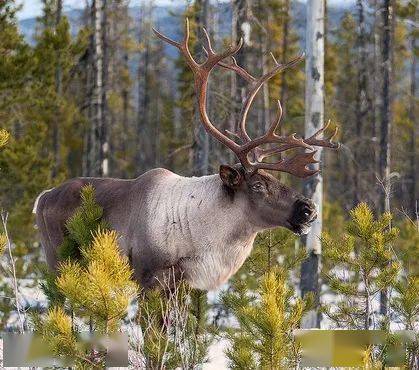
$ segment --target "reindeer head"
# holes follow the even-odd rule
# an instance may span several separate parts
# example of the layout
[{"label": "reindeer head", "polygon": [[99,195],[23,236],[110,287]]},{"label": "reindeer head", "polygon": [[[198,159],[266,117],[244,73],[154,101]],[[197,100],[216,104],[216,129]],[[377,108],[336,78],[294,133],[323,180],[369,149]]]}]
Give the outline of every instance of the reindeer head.
[{"label": "reindeer head", "polygon": [[[279,99],[277,103],[277,114],[275,119],[270,125],[266,133],[256,138],[251,138],[246,129],[246,122],[248,113],[254,99],[260,88],[274,76],[282,71],[299,63],[305,57],[301,55],[285,64],[279,64],[271,53],[275,67],[257,79],[238,65],[234,56],[240,49],[243,43],[241,39],[237,46],[232,46],[222,53],[217,53],[213,50],[208,33],[204,30],[206,45],[204,49],[208,58],[201,64],[194,59],[188,47],[189,35],[189,23],[186,19],[186,30],[183,42],[177,42],[165,36],[154,29],[155,34],[161,39],[179,49],[193,73],[202,124],[208,133],[232,151],[240,161],[240,165],[220,165],[220,177],[225,187],[231,194],[245,202],[248,207],[249,218],[262,229],[279,226],[284,226],[299,234],[306,232],[311,223],[316,219],[317,215],[314,203],[297,192],[282,184],[279,180],[265,170],[285,172],[301,178],[315,175],[319,170],[306,167],[318,163],[315,157],[316,151],[313,147],[323,147],[337,149],[340,145],[331,141],[337,135],[337,129],[327,138],[323,139],[323,133],[328,127],[329,123],[324,126],[307,139],[299,138],[295,133],[287,136],[283,136],[276,133],[282,119],[282,108]],[[233,71],[249,83],[250,87],[242,108],[237,128],[237,132],[221,131],[212,123],[206,111],[208,79],[211,71],[216,66],[220,66],[226,69]],[[264,159],[292,149],[300,150],[291,157],[284,157],[275,162],[265,162]],[[230,63],[226,62],[230,58]]]}]

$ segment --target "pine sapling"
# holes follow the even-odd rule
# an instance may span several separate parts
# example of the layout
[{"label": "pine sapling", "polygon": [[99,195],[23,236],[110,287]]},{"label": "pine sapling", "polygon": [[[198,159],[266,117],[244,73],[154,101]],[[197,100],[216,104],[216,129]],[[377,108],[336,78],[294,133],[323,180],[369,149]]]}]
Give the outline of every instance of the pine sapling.
[{"label": "pine sapling", "polygon": [[293,331],[299,327],[302,316],[311,306],[311,297],[304,300],[295,297],[293,289],[288,285],[288,273],[283,268],[274,267],[264,275],[256,292],[256,297],[250,301],[234,299],[227,296],[224,301],[229,307],[239,322],[239,330],[230,330],[228,336],[232,343],[232,347],[227,352],[231,367],[235,369],[251,369],[256,368],[277,369],[297,366],[299,356],[299,349],[293,337]]},{"label": "pine sapling", "polygon": [[324,272],[324,276],[332,292],[336,294],[340,300],[334,308],[326,304],[323,308],[323,312],[339,327],[354,329],[362,329],[379,328],[377,321],[373,320],[374,316],[373,302],[381,290],[389,288],[395,285],[400,268],[400,263],[396,261],[390,246],[398,236],[398,229],[391,226],[392,215],[387,212],[376,220],[367,204],[361,203],[350,212],[350,220],[347,224],[345,234],[340,237],[333,237],[326,233],[322,235],[322,242],[324,249],[324,258],[328,260],[329,265],[335,266],[329,271]]},{"label": "pine sapling", "polygon": [[8,142],[10,138],[10,134],[4,129],[0,129],[0,148],[4,147]]},{"label": "pine sapling", "polygon": [[407,344],[406,368],[413,369],[417,369],[419,366],[419,335],[418,337],[419,329],[419,277],[417,276],[409,276],[397,282],[395,285],[396,294],[390,302],[391,309],[396,319],[400,322],[404,324],[404,328],[413,332],[415,336],[413,342]]},{"label": "pine sapling", "polygon": [[[77,367],[103,365],[104,357],[93,353],[78,345],[76,332],[73,326],[73,318],[77,317],[85,323],[88,319],[91,327],[100,333],[105,334],[120,330],[122,320],[126,315],[130,301],[137,296],[138,287],[132,278],[132,272],[127,258],[120,253],[117,232],[102,228],[106,224],[102,221],[103,209],[96,203],[93,187],[89,185],[83,188],[81,205],[66,224],[68,232],[66,237],[73,249],[66,249],[67,257],[60,262],[57,276],[51,274],[47,275],[44,284],[44,291],[52,300],[52,304],[46,318],[37,320],[38,331],[42,333],[44,338],[51,346],[53,352],[60,356],[66,356],[77,359]],[[67,305],[71,311],[71,317],[64,309]]]}]

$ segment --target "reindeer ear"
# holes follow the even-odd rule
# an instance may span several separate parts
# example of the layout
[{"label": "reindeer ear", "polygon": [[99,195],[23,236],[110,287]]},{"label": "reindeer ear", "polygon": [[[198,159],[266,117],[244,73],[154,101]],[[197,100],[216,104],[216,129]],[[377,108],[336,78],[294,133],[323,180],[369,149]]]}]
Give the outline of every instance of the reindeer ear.
[{"label": "reindeer ear", "polygon": [[223,184],[232,189],[236,188],[240,186],[244,179],[244,178],[241,172],[235,168],[231,166],[227,165],[220,165],[219,174]]}]

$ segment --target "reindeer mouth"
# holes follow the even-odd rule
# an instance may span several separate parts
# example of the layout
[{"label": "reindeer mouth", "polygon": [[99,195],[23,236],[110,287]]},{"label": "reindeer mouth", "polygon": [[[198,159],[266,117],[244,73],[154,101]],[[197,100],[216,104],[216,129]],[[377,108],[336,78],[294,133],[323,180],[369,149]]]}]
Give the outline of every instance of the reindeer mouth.
[{"label": "reindeer mouth", "polygon": [[314,221],[314,219],[312,220],[304,223],[298,224],[293,224],[292,222],[288,221],[287,222],[287,228],[289,229],[295,234],[299,236],[308,234]]}]

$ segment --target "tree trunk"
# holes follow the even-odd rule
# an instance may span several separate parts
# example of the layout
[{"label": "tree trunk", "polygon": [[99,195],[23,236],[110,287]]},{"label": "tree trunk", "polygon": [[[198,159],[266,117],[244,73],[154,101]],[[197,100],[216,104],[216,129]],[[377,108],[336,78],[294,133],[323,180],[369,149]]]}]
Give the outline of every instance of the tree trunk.
[{"label": "tree trunk", "polygon": [[[282,61],[284,62],[288,61],[289,28],[290,10],[290,0],[284,0],[284,12],[282,30],[283,34],[282,35]],[[284,117],[286,117],[287,107],[288,90],[286,70],[280,74],[281,84],[280,99],[282,107]]]},{"label": "tree trunk", "polygon": [[151,149],[150,124],[151,119],[150,115],[151,73],[150,69],[151,57],[151,28],[150,19],[153,11],[152,4],[143,4],[141,10],[140,40],[138,40],[144,44],[144,51],[140,54],[140,58],[138,70],[138,114],[137,118],[136,143],[137,148],[136,157],[136,161],[140,171],[148,170],[151,166]]},{"label": "tree trunk", "polygon": [[102,29],[103,59],[102,76],[102,117],[100,135],[100,162],[101,160],[100,176],[109,177],[109,148],[110,150],[109,141],[109,123],[107,99],[108,91],[109,67],[109,36],[108,13],[108,0],[103,0],[102,23],[101,29]]},{"label": "tree trunk", "polygon": [[[85,71],[84,81],[85,99],[84,105],[85,105],[84,113],[86,121],[89,122],[83,133],[83,144],[82,167],[82,175],[85,177],[91,175],[91,163],[92,141],[92,116],[93,106],[92,102],[93,86],[93,60],[94,38],[92,32],[89,37],[89,46],[84,56],[80,62],[80,69]],[[87,0],[86,3],[83,20],[84,22],[83,26],[86,27],[94,28],[94,20],[93,13],[94,9],[93,4],[91,6]]]},{"label": "tree trunk", "polygon": [[[127,158],[131,146],[129,121],[130,101],[130,95],[131,91],[126,81],[124,80],[121,94],[122,100],[122,129],[119,146],[119,150],[123,153],[123,157]],[[129,38],[129,26],[130,20],[128,10],[128,5],[124,5],[124,37]],[[123,57],[122,59],[125,73],[129,73],[129,66],[130,62],[129,53],[127,48],[124,44],[123,51]],[[122,177],[127,177],[126,169],[126,165],[120,169],[120,173]]]},{"label": "tree trunk", "polygon": [[[229,120],[228,128],[230,132],[235,132],[236,128],[237,114],[237,110],[235,105],[237,101],[237,85],[238,79],[236,73],[230,73],[231,78],[230,81],[230,99],[233,105],[230,113]],[[232,45],[236,45],[240,36],[238,34],[239,10],[237,5],[241,2],[237,1],[233,1],[232,2],[232,42],[231,40]],[[235,159],[235,155],[232,151],[228,151],[228,159],[230,163]]]},{"label": "tree trunk", "polygon": [[[323,125],[324,117],[324,10],[324,0],[312,0],[307,3],[307,14],[306,47],[307,54],[306,63],[305,122],[305,137],[311,136]],[[323,181],[322,174],[320,173],[305,181],[304,188],[304,193],[308,198],[312,199],[318,208],[318,218],[313,224],[311,230],[302,240],[309,254],[309,258],[302,263],[301,280],[301,290],[302,296],[311,291],[316,297],[317,307],[306,315],[303,319],[302,325],[306,328],[313,327],[319,327],[320,323],[320,317],[318,313],[318,309],[320,289],[319,276],[321,257],[321,246],[319,238],[322,231],[322,221]],[[318,148],[316,156],[318,160],[322,157],[322,149]]]},{"label": "tree trunk", "polygon": [[91,133],[90,146],[88,176],[100,176],[102,171],[101,139],[103,118],[103,44],[102,32],[103,0],[92,0],[92,21],[93,31],[92,54],[92,75],[92,89],[90,101],[90,115]]},{"label": "tree trunk", "polygon": [[417,165],[416,161],[417,157],[416,141],[417,131],[417,125],[415,120],[416,94],[416,57],[415,53],[416,47],[416,38],[414,32],[413,26],[412,26],[410,45],[411,43],[411,55],[410,78],[410,90],[409,113],[409,118],[411,126],[410,140],[409,144],[410,150],[409,149],[410,158],[410,181],[408,205],[409,212],[412,219],[416,219],[417,205],[416,203],[418,198],[417,193]]},{"label": "tree trunk", "polygon": [[[373,28],[374,48],[373,56],[374,60],[373,67],[373,81],[372,94],[373,98],[372,103],[372,108],[373,112],[372,119],[371,135],[373,140],[372,144],[373,150],[373,160],[374,170],[371,176],[371,181],[376,182],[376,178],[379,167],[378,128],[380,117],[380,112],[381,98],[380,93],[382,78],[381,80],[380,58],[380,31],[381,27],[380,6],[380,0],[374,0],[374,24]],[[376,204],[378,203],[379,197],[376,195],[374,199]]]},{"label": "tree trunk", "polygon": [[[380,174],[380,178],[382,185],[380,200],[380,208],[381,212],[390,212],[390,160],[391,148],[390,144],[392,120],[392,52],[393,42],[392,38],[393,26],[393,5],[392,0],[383,0],[382,13],[382,47],[381,51],[382,59],[382,78],[383,80],[381,106],[380,149],[380,158],[379,162]],[[388,303],[387,290],[382,290],[380,297],[380,313],[386,316],[388,308]]]},{"label": "tree trunk", "polygon": [[368,109],[369,111],[367,84],[367,61],[366,38],[366,30],[364,6],[364,0],[357,0],[358,20],[358,38],[357,42],[358,46],[357,86],[356,115],[356,126],[355,131],[357,143],[356,146],[357,150],[355,151],[354,156],[357,168],[354,174],[353,205],[356,206],[363,198],[362,193],[364,189],[360,186],[361,175],[360,171],[365,166],[362,166],[363,160],[362,156],[365,146],[364,147],[363,131],[365,131],[365,126],[367,122]]},{"label": "tree trunk", "polygon": [[[249,0],[232,0],[232,36],[232,44],[236,45],[241,37],[243,40],[243,46],[236,56],[236,60],[240,66],[247,67],[247,56],[250,45],[251,26],[250,19],[250,7]],[[229,131],[236,132],[240,112],[246,93],[246,82],[242,79],[238,77],[236,73],[231,73],[231,97],[233,108],[230,117]],[[237,159],[233,153],[229,150],[229,161],[236,161]]]},{"label": "tree trunk", "polygon": [[[122,137],[122,145],[125,149],[128,144],[128,140],[129,124],[128,119],[130,104],[130,90],[128,85],[124,80],[121,96],[122,94],[122,126],[123,130]],[[129,13],[129,9],[127,4],[125,4],[123,9],[124,19],[124,38],[129,38],[129,26],[130,20]],[[126,45],[124,45],[123,50],[123,60],[124,70],[127,74],[129,71],[129,64],[130,60],[129,57],[129,52]],[[128,150],[124,149],[124,153],[126,154]]]},{"label": "tree trunk", "polygon": [[[248,55],[251,44],[250,38],[252,33],[252,28],[250,20],[250,14],[251,12],[249,0],[234,0],[233,4],[236,14],[235,32],[237,36],[238,41],[241,37],[243,40],[243,46],[236,56],[237,63],[245,68],[248,68]],[[240,112],[246,96],[246,90],[247,86],[246,81],[240,78],[237,78],[237,83],[236,87],[234,104],[235,108],[236,118],[237,118]],[[234,127],[234,133],[238,127]],[[236,120],[236,125],[238,121]]]},{"label": "tree trunk", "polygon": [[[198,110],[195,111],[195,134],[193,148],[193,174],[197,176],[207,175],[209,171],[209,136],[200,121]],[[203,35],[202,28],[205,27],[209,32],[209,0],[196,0],[195,5],[197,9],[196,21],[197,27],[197,32],[199,40],[203,40]],[[196,45],[195,55],[202,54],[201,44],[199,41]],[[209,95],[208,93],[207,104],[209,107],[211,103],[211,96],[210,92],[211,84],[209,81],[208,86]]]},{"label": "tree trunk", "polygon": [[[52,133],[53,141],[53,160],[54,162],[52,168],[52,178],[56,177],[59,170],[61,164],[60,151],[59,127],[60,115],[59,113],[60,109],[60,103],[57,104],[58,111],[54,120]],[[59,52],[57,52],[57,63],[55,71],[55,90],[57,95],[56,99],[60,99],[62,92],[62,72],[60,56]],[[55,25],[56,29],[61,21],[62,13],[62,0],[57,0],[56,9]]]},{"label": "tree trunk", "polygon": [[[262,120],[262,124],[258,126],[260,127],[260,132],[258,132],[258,135],[263,135],[263,133],[267,131],[271,123],[270,120],[269,92],[269,87],[268,83],[262,84],[262,97],[263,101]],[[266,30],[262,30],[261,33],[260,42],[261,60],[262,66],[261,70],[263,75],[267,74],[269,69],[268,62],[268,36]],[[269,17],[269,14],[266,16]]]}]

